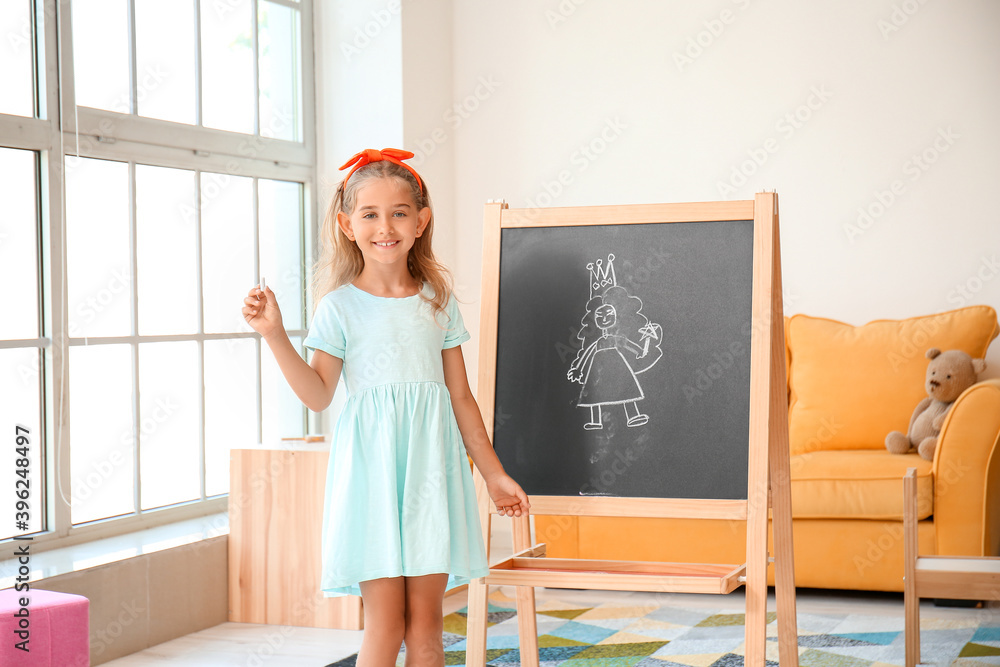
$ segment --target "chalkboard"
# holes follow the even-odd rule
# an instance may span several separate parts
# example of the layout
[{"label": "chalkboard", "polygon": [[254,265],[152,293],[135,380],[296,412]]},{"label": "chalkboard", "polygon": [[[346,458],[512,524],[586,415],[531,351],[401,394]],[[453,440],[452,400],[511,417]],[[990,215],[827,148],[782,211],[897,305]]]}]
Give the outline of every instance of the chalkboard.
[{"label": "chalkboard", "polygon": [[510,228],[501,230],[494,428],[494,447],[505,468],[530,495],[724,499],[747,499],[751,316],[753,264],[753,220]]}]

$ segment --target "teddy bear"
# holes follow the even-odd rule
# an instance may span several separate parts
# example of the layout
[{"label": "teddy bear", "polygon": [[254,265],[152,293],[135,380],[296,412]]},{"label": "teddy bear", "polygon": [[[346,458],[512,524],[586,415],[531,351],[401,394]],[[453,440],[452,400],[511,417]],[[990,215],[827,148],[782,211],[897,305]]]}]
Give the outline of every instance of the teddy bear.
[{"label": "teddy bear", "polygon": [[968,354],[959,350],[950,350],[943,352],[936,348],[928,349],[925,356],[931,360],[926,371],[925,388],[928,395],[916,407],[911,417],[907,435],[895,430],[886,436],[885,446],[892,454],[904,454],[916,449],[920,456],[928,461],[933,459],[939,433],[948,411],[956,399],[969,387],[976,383],[978,374],[986,368],[985,359],[974,359]]}]

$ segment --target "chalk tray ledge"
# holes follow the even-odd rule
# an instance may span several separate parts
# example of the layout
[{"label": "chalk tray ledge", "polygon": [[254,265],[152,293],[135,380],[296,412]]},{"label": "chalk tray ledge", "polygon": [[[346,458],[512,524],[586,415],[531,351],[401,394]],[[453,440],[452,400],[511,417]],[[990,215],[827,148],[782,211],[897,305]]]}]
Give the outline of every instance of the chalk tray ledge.
[{"label": "chalk tray ledge", "polygon": [[711,564],[552,558],[545,557],[545,544],[538,544],[491,566],[487,583],[493,585],[540,586],[551,588],[577,588],[611,590],[686,593],[728,594],[745,583],[746,565]]}]

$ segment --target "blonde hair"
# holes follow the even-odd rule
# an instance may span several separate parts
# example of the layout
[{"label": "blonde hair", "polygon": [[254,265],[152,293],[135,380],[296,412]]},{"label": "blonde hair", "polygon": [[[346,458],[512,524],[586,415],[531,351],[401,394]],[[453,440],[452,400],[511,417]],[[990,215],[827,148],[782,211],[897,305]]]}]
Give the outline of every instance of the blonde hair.
[{"label": "blonde hair", "polygon": [[407,184],[417,211],[428,208],[431,214],[427,226],[409,251],[407,264],[410,274],[420,283],[428,282],[434,290],[434,298],[428,298],[421,290],[420,297],[431,305],[435,314],[443,313],[453,291],[451,274],[448,269],[435,258],[432,247],[434,221],[430,198],[425,181],[422,189],[414,176],[407,169],[386,160],[370,163],[356,170],[347,181],[339,184],[329,205],[320,230],[321,250],[320,257],[313,266],[312,294],[314,311],[323,297],[329,292],[355,280],[364,268],[364,258],[358,246],[344,234],[337,220],[338,213],[352,214],[356,206],[358,190],[372,180],[383,178],[397,178]]}]

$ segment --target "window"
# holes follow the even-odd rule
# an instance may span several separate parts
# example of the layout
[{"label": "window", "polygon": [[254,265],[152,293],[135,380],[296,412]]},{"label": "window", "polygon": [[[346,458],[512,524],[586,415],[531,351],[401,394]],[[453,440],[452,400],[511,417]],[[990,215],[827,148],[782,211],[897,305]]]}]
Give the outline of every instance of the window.
[{"label": "window", "polygon": [[[263,273],[278,297],[286,330],[299,351],[309,308],[306,286],[314,223],[311,202],[315,179],[312,106],[311,42],[306,26],[313,6],[306,0],[69,0],[17,0],[0,18],[0,33],[12,35],[0,48],[0,279],[17,287],[0,326],[0,397],[13,421],[30,429],[31,525],[17,527],[12,516],[0,526],[0,540],[30,531],[37,540],[86,539],[225,509],[229,480],[229,448],[304,434],[314,418],[291,392],[256,333],[241,319],[242,299]],[[9,456],[0,461],[0,485],[14,489],[15,463]]]}]

